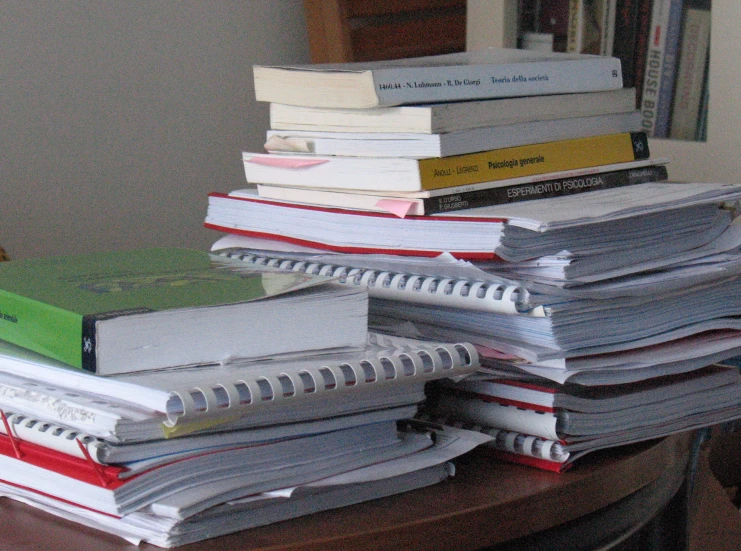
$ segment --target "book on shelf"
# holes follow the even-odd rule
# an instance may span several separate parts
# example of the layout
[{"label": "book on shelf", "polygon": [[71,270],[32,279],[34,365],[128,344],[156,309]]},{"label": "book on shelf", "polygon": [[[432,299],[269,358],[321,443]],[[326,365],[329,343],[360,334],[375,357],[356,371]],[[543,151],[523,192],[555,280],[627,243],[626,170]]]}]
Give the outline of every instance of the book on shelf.
[{"label": "book on shelf", "polygon": [[335,132],[402,132],[431,134],[464,130],[481,127],[587,116],[623,113],[635,110],[635,92],[628,88],[620,88],[611,90],[583,93],[538,95],[478,101],[466,101],[360,109],[342,109],[307,107],[270,103],[270,128],[276,130],[321,130]]},{"label": "book on shelf", "polygon": [[418,159],[383,157],[341,157],[299,154],[243,153],[244,170],[248,182],[288,186],[383,191],[417,191],[438,189],[517,177],[645,159],[651,157],[645,132],[612,134],[563,140],[447,157]]},{"label": "book on shelf", "polygon": [[619,60],[608,57],[497,48],[417,58],[368,62],[282,66],[255,65],[253,69],[256,101],[319,107],[357,108],[505,97],[598,91],[619,88],[623,85]]},{"label": "book on shelf", "polygon": [[635,110],[631,112],[519,123],[470,129],[453,132],[429,134],[401,133],[394,132],[384,133],[376,132],[372,133],[326,132],[318,130],[268,130],[264,148],[271,153],[302,153],[331,156],[390,157],[424,158],[429,157],[447,157],[491,150],[509,148],[533,144],[602,135],[641,131],[641,115]]},{"label": "book on shelf", "polygon": [[637,107],[637,93],[635,86],[637,82],[635,64],[635,57],[636,43],[638,38],[637,33],[638,8],[640,0],[616,0],[614,30],[611,55],[620,60],[623,75],[624,85],[631,88],[634,92],[633,105]]},{"label": "book on shelf", "polygon": [[[525,201],[425,216],[408,216],[403,218],[390,214],[314,206],[230,196],[222,193],[210,193],[205,227],[226,233],[274,240],[321,250],[345,253],[382,253],[409,256],[432,257],[446,251],[457,258],[480,261],[502,259],[510,261],[525,260],[574,249],[576,237],[582,243],[584,228],[602,221],[601,231],[608,232],[613,228],[611,246],[623,254],[633,245],[624,239],[624,229],[639,224],[647,240],[654,239],[658,224],[647,225],[640,220],[642,216],[670,211],[672,216],[662,215],[680,228],[691,221],[698,222],[698,237],[707,240],[713,230],[720,234],[730,215],[719,212],[715,204],[738,196],[741,187],[729,184],[678,184],[654,182],[554,198],[548,201]],[[677,220],[678,207],[687,207],[684,220]],[[693,238],[692,233],[684,232],[687,243]],[[653,254],[662,254],[657,243]],[[343,228],[342,232],[333,231],[334,226]],[[546,239],[543,233],[555,230]],[[671,243],[681,246],[676,239]],[[579,254],[580,247],[572,252]]]},{"label": "book on shelf", "polygon": [[637,105],[640,109],[643,96],[643,90],[650,43],[650,30],[653,0],[639,0],[636,23],[636,34],[635,38],[636,42],[634,53],[634,85],[636,89],[636,97]]},{"label": "book on shelf", "polygon": [[[524,177],[424,192],[376,194],[327,189],[328,190],[257,184],[256,191],[258,196],[267,199],[316,205],[381,212],[388,212],[402,216],[413,215],[429,215],[500,204],[558,197],[605,189],[668,180],[667,159],[647,159],[639,161],[550,173],[545,175]],[[230,196],[255,197],[255,189],[249,188],[230,192]]]},{"label": "book on shelf", "polygon": [[671,110],[674,94],[676,75],[679,58],[679,46],[681,35],[683,4],[682,0],[671,0],[666,31],[666,38],[662,68],[661,84],[659,89],[658,102],[656,109],[656,119],[652,136],[664,138],[669,137],[669,129],[671,122]]},{"label": "book on shelf", "polygon": [[[244,264],[231,265],[201,250],[159,248],[11,261],[0,265],[0,338],[46,355],[75,367],[102,375],[224,361],[236,357],[257,357],[331,348],[360,348],[365,342],[367,297],[332,284],[325,278],[257,269],[245,271]],[[275,334],[291,334],[291,339],[275,339]]]},{"label": "book on shelf", "polygon": [[[654,137],[667,137],[673,85],[673,68],[675,64],[681,21],[682,0],[654,0],[652,8],[641,100],[640,111],[642,118],[642,130]],[[661,121],[659,124],[659,114],[661,110]]]},{"label": "book on shelf", "polygon": [[[71,427],[113,441],[142,441],[203,431],[265,426],[282,423],[293,423],[392,407],[404,407],[415,404],[423,397],[422,388],[425,382],[439,378],[458,377],[473,372],[479,365],[476,348],[465,343],[428,342],[369,333],[367,346],[361,351],[330,353],[321,356],[301,355],[297,357],[253,362],[237,361],[224,365],[200,366],[196,368],[139,372],[99,377],[0,340],[0,372],[31,381],[24,386],[21,381],[1,383],[8,395],[17,397],[9,403],[0,395],[0,403],[12,412],[27,415],[41,415],[33,406],[41,401],[49,405],[44,414],[49,422],[72,424],[76,416],[64,416],[67,410],[76,411],[81,423]],[[95,402],[96,396],[119,405],[108,410]],[[46,385],[45,390],[33,386],[33,382]],[[78,396],[64,394],[75,390]]]},{"label": "book on shelf", "polygon": [[603,10],[601,24],[600,51],[600,55],[612,56],[615,38],[615,30],[617,19],[617,8],[618,0],[603,0]]},{"label": "book on shelf", "polygon": [[707,81],[707,70],[709,55],[711,14],[708,3],[698,2],[685,7],[679,58],[671,117],[670,137],[675,139],[696,140],[698,127],[701,116],[700,108],[703,101],[703,94]]},{"label": "book on shelf", "polygon": [[571,53],[582,53],[584,41],[585,19],[585,0],[569,0],[568,5],[568,17],[566,43],[566,52]]}]

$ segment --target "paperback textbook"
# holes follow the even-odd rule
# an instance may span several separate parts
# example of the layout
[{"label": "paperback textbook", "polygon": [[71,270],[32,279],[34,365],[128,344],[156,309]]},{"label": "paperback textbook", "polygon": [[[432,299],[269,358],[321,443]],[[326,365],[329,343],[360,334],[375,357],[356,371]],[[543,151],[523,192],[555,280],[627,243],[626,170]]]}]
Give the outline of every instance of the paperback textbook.
[{"label": "paperback textbook", "polygon": [[[360,290],[349,290],[331,283],[327,278],[301,274],[289,274],[227,262],[201,251],[161,248],[11,261],[0,264],[0,338],[71,365],[101,375],[225,361],[237,357],[255,358],[277,354],[363,346],[366,340],[367,295]],[[290,338],[274,338],[278,335],[290,335]]]},{"label": "paperback textbook", "polygon": [[[558,197],[605,189],[668,180],[668,173],[664,159],[648,159],[626,163],[622,163],[516,178],[424,192],[395,192],[381,193],[315,189],[257,184],[257,193],[261,198],[313,205],[392,213],[400,216],[415,215],[429,215],[481,207],[539,199]],[[233,190],[229,195],[237,197],[255,197],[255,189]]]},{"label": "paperback textbook", "polygon": [[447,157],[418,159],[389,157],[329,156],[298,154],[263,154],[243,152],[243,161],[246,178],[249,183],[305,187],[385,191],[417,191],[438,189],[581,168],[646,159],[650,157],[648,144],[645,133],[621,133],[554,141]]},{"label": "paperback textbook", "polygon": [[[630,253],[641,238],[642,252],[654,255],[641,257],[641,261],[657,257],[666,252],[666,244],[656,245],[657,234],[670,220],[677,231],[684,231],[685,244],[670,234],[664,234],[675,248],[685,247],[694,239],[697,247],[718,236],[730,222],[730,214],[718,210],[717,203],[740,195],[741,186],[718,184],[675,184],[656,182],[555,198],[549,201],[527,201],[427,216],[408,216],[403,218],[390,214],[304,205],[211,193],[205,227],[228,233],[278,241],[311,248],[344,253],[375,253],[425,257],[433,257],[447,251],[457,258],[480,261],[502,259],[513,261],[532,259],[566,250],[578,255],[594,245],[589,236],[596,235],[605,257],[614,252],[609,262],[625,265],[624,256]],[[585,226],[598,224],[599,234],[585,231]],[[551,234],[547,240],[542,233],[547,231]]]},{"label": "paperback textbook", "polygon": [[611,57],[511,49],[491,48],[484,50],[416,58],[383,61],[285,66],[255,66],[253,70],[256,100],[293,105],[340,108],[366,108],[380,106],[491,98],[586,92],[622,88],[620,60]]},{"label": "paperback textbook", "polygon": [[274,103],[270,103],[270,127],[275,130],[321,130],[335,132],[406,132],[424,134],[451,132],[489,126],[507,125],[519,123],[630,112],[635,110],[635,88],[620,88],[612,90],[585,93],[540,95],[477,101],[448,102],[423,105],[412,105],[363,109],[339,109],[296,106]]},{"label": "paperback textbook", "polygon": [[324,155],[372,157],[408,157],[412,158],[443,157],[563,140],[618,133],[637,132],[641,130],[641,117],[638,111],[622,113],[566,118],[557,120],[531,121],[495,126],[483,127],[444,133],[425,134],[390,132],[386,133],[375,132],[371,133],[329,132],[318,130],[269,130],[264,148],[270,153],[305,153]]}]

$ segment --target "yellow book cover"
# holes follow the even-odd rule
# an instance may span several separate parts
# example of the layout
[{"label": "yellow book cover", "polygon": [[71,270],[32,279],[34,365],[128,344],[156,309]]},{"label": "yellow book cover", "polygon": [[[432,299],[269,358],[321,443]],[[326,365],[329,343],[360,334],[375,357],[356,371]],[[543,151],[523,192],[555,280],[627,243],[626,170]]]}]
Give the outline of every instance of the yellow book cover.
[{"label": "yellow book cover", "polygon": [[418,161],[422,189],[429,190],[533,175],[559,171],[632,161],[649,157],[648,143],[644,132],[607,135],[550,142],[449,157],[423,159]]}]

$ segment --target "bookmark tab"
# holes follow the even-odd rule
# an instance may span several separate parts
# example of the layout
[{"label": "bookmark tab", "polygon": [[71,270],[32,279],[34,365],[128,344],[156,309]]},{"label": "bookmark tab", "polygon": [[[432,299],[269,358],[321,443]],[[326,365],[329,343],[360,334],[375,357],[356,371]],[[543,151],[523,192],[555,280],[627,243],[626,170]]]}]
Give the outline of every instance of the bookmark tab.
[{"label": "bookmark tab", "polygon": [[415,203],[410,201],[389,199],[382,199],[377,202],[375,206],[384,210],[401,218],[405,218]]},{"label": "bookmark tab", "polygon": [[302,159],[284,157],[278,154],[274,155],[258,156],[248,159],[247,162],[281,168],[287,168],[294,169],[310,167],[315,165],[327,163],[329,160],[312,158]]}]

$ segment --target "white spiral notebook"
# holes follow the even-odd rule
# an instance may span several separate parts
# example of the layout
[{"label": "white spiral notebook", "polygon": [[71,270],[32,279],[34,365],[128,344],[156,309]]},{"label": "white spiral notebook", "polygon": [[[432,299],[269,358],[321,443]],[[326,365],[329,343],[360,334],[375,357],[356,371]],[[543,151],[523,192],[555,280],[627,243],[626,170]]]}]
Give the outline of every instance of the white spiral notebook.
[{"label": "white spiral notebook", "polygon": [[306,358],[296,357],[267,361],[233,363],[98,377],[4,342],[0,342],[0,371],[67,389],[97,395],[103,400],[113,399],[138,409],[143,422],[152,418],[162,437],[210,429],[255,426],[314,419],[323,414],[329,416],[410,404],[410,396],[417,397],[422,384],[434,379],[460,377],[474,372],[479,366],[477,350],[471,344],[429,342],[370,333],[367,346],[363,351]]},{"label": "white spiral notebook", "polygon": [[252,264],[261,265],[297,272],[333,276],[344,285],[366,286],[370,297],[378,299],[444,306],[474,311],[539,316],[545,315],[542,307],[531,308],[528,304],[528,291],[523,287],[504,279],[497,282],[461,278],[434,276],[374,269],[329,262],[329,257],[318,261],[305,254],[240,248],[229,248],[215,252],[223,256]]}]

